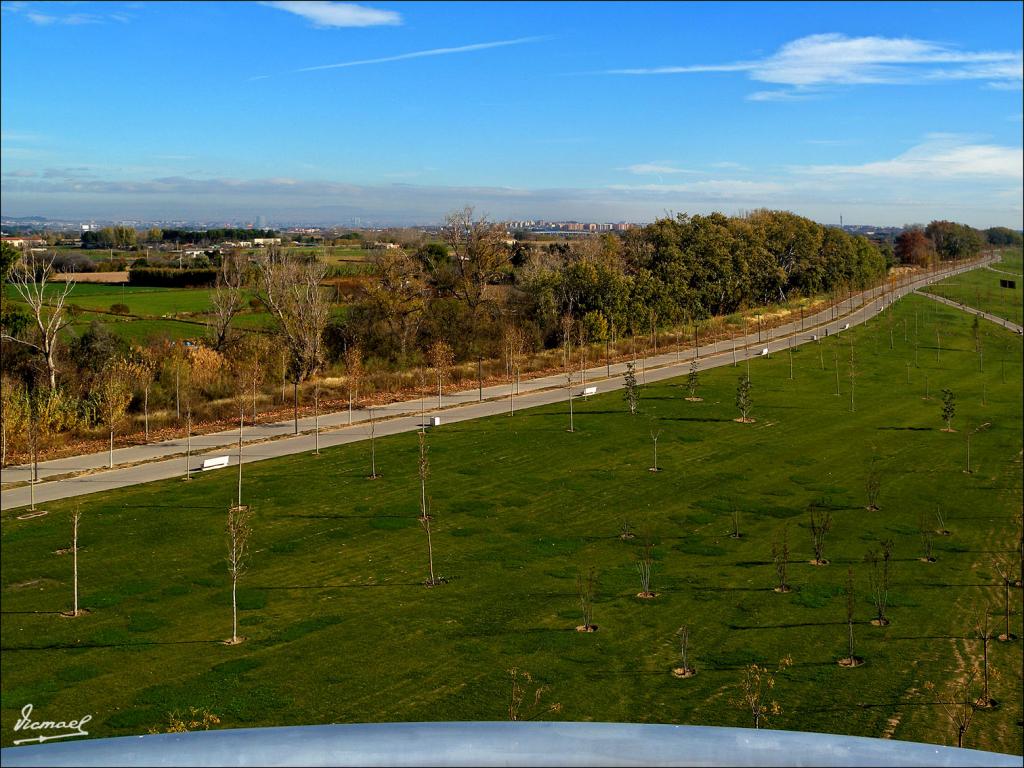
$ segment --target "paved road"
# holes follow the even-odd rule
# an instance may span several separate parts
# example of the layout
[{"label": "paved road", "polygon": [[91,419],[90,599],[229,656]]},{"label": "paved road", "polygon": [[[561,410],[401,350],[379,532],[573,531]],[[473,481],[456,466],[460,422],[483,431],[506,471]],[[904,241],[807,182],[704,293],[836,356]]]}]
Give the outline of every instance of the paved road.
[{"label": "paved road", "polygon": [[[185,438],[114,450],[115,469],[107,469],[107,451],[39,463],[39,482],[30,485],[31,471],[28,465],[9,467],[0,472],[0,483],[26,483],[0,491],[0,507],[5,510],[29,505],[34,492],[35,504],[184,475],[187,467],[195,472],[205,458],[228,455],[231,467],[238,464],[237,429],[191,437],[190,458]],[[991,262],[991,257],[972,264],[929,274],[898,287],[894,294],[879,287],[849,297],[839,305],[769,331],[685,350],[676,350],[647,358],[638,374],[641,383],[685,375],[696,352],[699,370],[730,364],[760,356],[763,349],[775,352],[813,340],[815,335],[834,334],[865,321],[882,309],[884,303],[935,281]],[[509,385],[485,387],[481,398],[476,388],[444,395],[439,410],[436,397],[395,403],[372,409],[376,437],[417,430],[421,423],[421,408],[429,415],[439,415],[445,424],[507,413],[514,404],[515,411],[565,400],[569,392],[578,397],[583,386],[596,386],[598,394],[623,387],[624,362],[573,373],[573,388],[567,389],[564,373],[520,382],[519,392],[510,402]],[[319,416],[320,437],[310,432],[315,428],[313,417],[300,418],[298,436],[291,420],[247,427],[243,433],[242,461],[246,463],[314,450],[317,443],[323,448],[365,440],[369,438],[371,411],[364,410],[353,413],[351,426],[347,410]]]},{"label": "paved road", "polygon": [[1019,334],[1022,333],[1022,327],[1005,318],[987,313],[970,306],[962,304],[941,296],[927,292],[914,290],[918,294],[947,305],[984,318],[990,321],[1013,331]]}]

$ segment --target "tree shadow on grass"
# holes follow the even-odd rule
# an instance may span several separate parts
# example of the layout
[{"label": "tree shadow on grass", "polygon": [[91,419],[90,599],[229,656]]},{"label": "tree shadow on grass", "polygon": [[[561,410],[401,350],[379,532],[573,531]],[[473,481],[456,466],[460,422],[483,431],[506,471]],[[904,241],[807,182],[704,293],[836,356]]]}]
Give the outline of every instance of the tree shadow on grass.
[{"label": "tree shadow on grass", "polygon": [[141,641],[126,643],[61,643],[39,646],[6,646],[0,647],[0,651],[6,652],[21,651],[40,651],[86,649],[107,648],[123,648],[140,646],[166,646],[185,645],[218,644],[222,643],[222,639],[205,639],[203,640],[150,641]]},{"label": "tree shadow on grass", "polygon": [[831,706],[795,706],[788,709],[793,714],[803,713],[847,712],[865,709],[880,708],[921,707],[932,707],[939,706],[939,702],[925,701],[896,700],[887,702],[868,702],[848,704],[842,704]]},{"label": "tree shadow on grass", "polygon": [[294,514],[286,516],[290,519],[327,519],[331,520],[338,519],[381,519],[385,518],[394,519],[404,519],[409,518],[409,515],[362,514]]},{"label": "tree shadow on grass", "polygon": [[[785,629],[796,628],[835,626],[846,626],[846,621],[823,621],[821,622],[808,622],[769,624],[745,626],[730,624],[729,629],[738,631],[749,630]],[[865,625],[869,622],[854,622],[855,625],[863,624]]]},{"label": "tree shadow on grass", "polygon": [[396,582],[390,583],[345,584],[341,585],[285,585],[277,586],[251,585],[247,587],[248,589],[274,591],[299,590],[323,590],[346,589],[388,588],[411,587],[422,587],[424,582]]},{"label": "tree shadow on grass", "polygon": [[934,431],[935,427],[915,427],[907,426],[903,427],[893,426],[881,426],[876,428],[879,430],[898,431]]},{"label": "tree shadow on grass", "polygon": [[734,419],[725,418],[703,417],[660,417],[659,421],[673,421],[690,422],[713,423],[723,423],[732,422]]}]

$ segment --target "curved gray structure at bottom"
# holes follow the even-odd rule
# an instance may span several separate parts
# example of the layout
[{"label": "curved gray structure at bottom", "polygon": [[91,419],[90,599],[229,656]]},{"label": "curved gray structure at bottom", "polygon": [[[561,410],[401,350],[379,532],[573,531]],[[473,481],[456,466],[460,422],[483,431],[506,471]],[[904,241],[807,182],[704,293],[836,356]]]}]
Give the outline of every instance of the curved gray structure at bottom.
[{"label": "curved gray structure at bottom", "polygon": [[900,741],[813,733],[721,727],[575,722],[442,722],[438,723],[393,723],[256,728],[112,738],[5,748],[0,751],[2,766],[392,766],[997,766],[1022,766],[1019,756]]}]

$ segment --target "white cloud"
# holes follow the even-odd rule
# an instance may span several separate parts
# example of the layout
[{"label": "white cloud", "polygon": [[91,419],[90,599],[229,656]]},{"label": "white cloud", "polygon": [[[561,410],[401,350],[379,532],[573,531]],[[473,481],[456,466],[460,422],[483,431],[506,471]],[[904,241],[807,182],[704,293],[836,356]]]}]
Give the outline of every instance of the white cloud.
[{"label": "white cloud", "polygon": [[63,15],[57,15],[52,12],[59,8],[74,5],[70,3],[47,3],[44,7],[47,12],[43,13],[33,9],[33,5],[27,2],[4,2],[2,6],[3,11],[15,14],[24,14],[24,18],[39,26],[65,25],[74,26],[90,24],[100,24],[111,20],[126,24],[130,20],[129,16],[119,13],[74,13]]},{"label": "white cloud", "polygon": [[773,102],[781,102],[804,101],[811,99],[818,95],[818,92],[805,90],[774,90],[770,91],[757,91],[747,95],[745,98],[750,101]]},{"label": "white cloud", "polygon": [[862,84],[910,84],[931,81],[958,80],[986,80],[994,87],[1005,87],[1022,81],[1022,51],[993,51],[965,52],[934,42],[910,38],[850,37],[835,33],[811,35],[789,42],[773,54],[761,59],[720,64],[654,67],[610,70],[608,74],[645,75],[726,72],[746,72],[752,80],[786,86],[794,90],[759,91],[747,98],[758,101],[790,100],[815,87]]},{"label": "white cloud", "polygon": [[1020,180],[1024,175],[1024,148],[970,143],[962,137],[950,134],[932,134],[924,141],[895,158],[856,165],[817,165],[794,167],[792,171],[800,174],[857,176],[893,179],[933,179],[938,180],[973,179]]},{"label": "white cloud", "polygon": [[322,2],[302,0],[285,0],[277,2],[261,2],[262,5],[291,13],[312,21],[315,26],[325,28],[364,27],[384,25],[400,25],[403,17],[398,12],[371,8],[352,3],[336,2]]},{"label": "white cloud", "polygon": [[305,72],[376,64],[418,58],[468,52],[506,46],[516,45],[544,40],[546,37],[528,37],[515,39],[483,43],[471,44],[457,47],[441,48],[413,52],[385,57],[314,66],[293,70],[297,72]]},{"label": "white cloud", "polygon": [[624,170],[637,175],[674,174],[697,174],[702,172],[678,168],[666,163],[651,162],[635,164],[619,169]]}]

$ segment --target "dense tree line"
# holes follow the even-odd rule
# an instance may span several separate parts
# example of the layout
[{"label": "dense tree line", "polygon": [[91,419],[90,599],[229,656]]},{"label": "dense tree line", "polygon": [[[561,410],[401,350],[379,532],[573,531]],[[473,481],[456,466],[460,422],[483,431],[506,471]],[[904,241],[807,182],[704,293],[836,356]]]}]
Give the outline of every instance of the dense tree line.
[{"label": "dense tree line", "polygon": [[179,287],[202,287],[211,286],[215,283],[218,273],[216,268],[188,268],[180,269],[167,267],[163,268],[133,265],[129,272],[129,284],[136,286]]},{"label": "dense tree line", "polygon": [[885,275],[886,263],[880,250],[864,237],[854,237],[787,212],[759,211],[740,219],[717,214],[666,218],[622,236],[610,234],[547,247],[508,241],[504,229],[461,212],[449,218],[443,243],[426,243],[412,253],[390,251],[378,257],[378,272],[364,299],[353,309],[341,338],[364,340],[364,346],[393,361],[403,362],[413,349],[425,349],[438,338],[452,345],[460,359],[501,353],[503,330],[514,323],[533,348],[558,345],[568,333],[592,342],[735,312],[746,307],[864,286]]},{"label": "dense tree line", "polygon": [[82,248],[108,248],[127,249],[132,248],[136,245],[138,238],[136,230],[127,226],[117,226],[115,227],[106,227],[99,230],[82,232],[81,238]]},{"label": "dense tree line", "polygon": [[272,229],[218,228],[205,230],[165,229],[161,231],[161,240],[166,243],[189,243],[204,244],[221,242],[227,240],[251,240],[255,238],[270,238],[277,237],[278,233]]},{"label": "dense tree line", "polygon": [[[994,228],[983,232],[964,224],[943,220],[935,220],[923,228],[918,225],[908,227],[896,238],[895,256],[901,263],[924,267],[930,266],[939,261],[975,258],[985,245],[1011,245],[1020,243],[1020,234],[1005,228]],[[1018,235],[1015,242],[1013,234]]]},{"label": "dense tree line", "polygon": [[1012,246],[1021,247],[1024,243],[1024,235],[1019,231],[1004,227],[995,227],[987,229],[984,233],[989,244],[997,246]]}]

